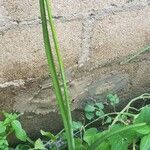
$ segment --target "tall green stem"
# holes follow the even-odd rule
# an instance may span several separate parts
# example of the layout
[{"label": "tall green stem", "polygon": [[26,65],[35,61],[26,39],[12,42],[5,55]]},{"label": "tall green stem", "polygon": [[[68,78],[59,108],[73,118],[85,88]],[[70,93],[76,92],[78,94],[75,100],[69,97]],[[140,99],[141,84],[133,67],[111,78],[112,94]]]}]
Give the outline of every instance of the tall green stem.
[{"label": "tall green stem", "polygon": [[70,133],[70,139],[72,144],[75,145],[73,144],[74,142],[73,134],[72,125],[72,120],[70,106],[70,100],[69,98],[67,86],[65,77],[64,68],[64,67],[61,55],[60,54],[60,49],[58,40],[57,35],[57,31],[56,33],[54,22],[53,23],[52,10],[51,3],[49,3],[49,0],[45,0],[45,2],[47,9],[48,15],[50,26],[52,33],[52,35],[54,43],[57,59],[59,66],[62,80],[63,84],[64,96],[65,102],[64,100],[67,110],[66,108],[66,112],[68,116],[68,126],[70,126],[69,130],[70,129],[71,129],[69,133]]},{"label": "tall green stem", "polygon": [[[47,58],[48,63],[53,84],[57,101],[57,102],[59,106],[63,121],[65,130],[66,132],[68,142],[68,146],[69,150],[74,150],[75,148],[73,135],[72,126],[72,121],[70,108],[67,91],[67,87],[65,78],[63,66],[61,57],[59,53],[59,47],[55,30],[52,18],[52,15],[51,10],[48,4],[48,1],[46,0],[44,4],[44,0],[39,0],[40,4],[41,17],[42,21],[42,25],[44,42]],[[52,52],[50,42],[48,30],[46,17],[46,13],[45,4],[46,4],[47,9],[51,27],[56,52],[57,56],[57,61],[58,61],[61,72],[61,74],[63,82],[64,90],[65,100],[64,100],[60,85],[55,66]]]},{"label": "tall green stem", "polygon": [[66,83],[64,67],[61,55],[60,54],[59,41],[58,43],[57,33],[55,29],[55,26],[53,20],[52,13],[52,9],[50,3],[49,5],[49,0],[45,0],[48,13],[48,15],[50,26],[52,33],[52,35],[54,43],[56,54],[60,70],[62,80],[63,84],[64,95],[66,107],[67,107],[67,113],[69,116],[69,121],[70,119],[72,123],[72,121],[70,108],[70,102],[68,94],[67,84]]}]

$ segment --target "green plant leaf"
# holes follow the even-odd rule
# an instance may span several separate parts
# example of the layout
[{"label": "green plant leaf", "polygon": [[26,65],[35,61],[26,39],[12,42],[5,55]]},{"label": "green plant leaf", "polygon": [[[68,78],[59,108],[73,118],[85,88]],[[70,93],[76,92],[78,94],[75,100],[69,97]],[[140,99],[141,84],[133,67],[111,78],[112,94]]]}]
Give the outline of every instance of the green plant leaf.
[{"label": "green plant leaf", "polygon": [[14,120],[14,122],[13,120],[11,124],[12,126],[12,127],[14,130],[16,137],[20,140],[25,142],[27,139],[27,135],[25,131],[24,129],[23,131],[21,124],[18,120]]},{"label": "green plant leaf", "polygon": [[112,122],[112,118],[108,116],[106,121],[104,122],[107,123],[111,123]]},{"label": "green plant leaf", "polygon": [[82,128],[83,126],[81,122],[77,121],[78,122],[73,121],[72,126],[74,131],[76,131]]},{"label": "green plant leaf", "polygon": [[[115,143],[117,139],[118,142],[121,138],[122,139],[121,142],[131,144],[132,143],[134,139],[138,138],[140,135],[138,134],[137,133],[135,130],[140,128],[142,127],[137,127],[133,128],[129,130],[127,131],[129,132],[124,131],[126,132],[121,132],[117,135],[113,136],[109,138],[109,141],[113,143],[113,140]],[[119,124],[121,125],[117,124],[113,126],[110,130],[110,132],[115,132],[116,131],[117,133],[117,130],[120,130],[126,126]],[[142,128],[145,127],[144,125]]]},{"label": "green plant leaf", "polygon": [[88,143],[88,145],[89,145],[94,142],[95,138],[95,136],[97,133],[98,132],[96,128],[91,128],[87,130],[86,130],[84,135],[83,138],[86,143]]},{"label": "green plant leaf", "polygon": [[128,132],[129,132],[134,128],[142,127],[146,125],[146,123],[138,123],[140,124],[135,124],[126,126],[116,130],[117,129],[110,130],[110,129],[103,132],[102,133],[97,139],[98,140],[93,141],[95,142],[93,143],[89,146],[88,150],[92,150],[98,148],[100,144],[102,144],[105,140],[109,139],[114,136],[122,134],[124,134],[124,135]]},{"label": "green plant leaf", "polygon": [[93,112],[86,112],[85,115],[88,120],[92,120],[94,117],[95,116]]},{"label": "green plant leaf", "polygon": [[141,123],[145,122],[150,125],[150,107],[146,106],[141,110],[141,111],[139,115],[137,117],[134,122],[137,123]]},{"label": "green plant leaf", "polygon": [[21,144],[17,145],[18,146],[14,149],[17,150],[28,150],[32,148],[28,145],[26,144]]},{"label": "green plant leaf", "polygon": [[19,115],[10,113],[11,114],[4,112],[3,113],[5,117],[4,124],[5,125],[9,125],[12,121],[17,119]]},{"label": "green plant leaf", "polygon": [[75,139],[75,150],[87,150],[87,145],[83,145],[83,144],[82,140],[78,138],[79,139]]},{"label": "green plant leaf", "polygon": [[137,128],[133,129],[134,131],[142,135],[150,134],[150,126],[147,125],[141,128]]},{"label": "green plant leaf", "polygon": [[96,103],[95,105],[100,109],[102,109],[100,110],[104,109],[104,107],[103,103]]},{"label": "green plant leaf", "polygon": [[14,114],[5,112],[3,112],[3,116],[4,114],[5,118],[8,118],[12,120],[16,120],[17,119],[19,115],[15,113]]},{"label": "green plant leaf", "polygon": [[46,132],[42,130],[40,130],[40,133],[44,136],[49,137],[51,140],[56,141],[58,139],[50,132]]},{"label": "green plant leaf", "polygon": [[128,150],[128,146],[127,142],[122,139],[114,139],[116,140],[112,142],[111,145],[111,150]]},{"label": "green plant leaf", "polygon": [[36,140],[34,145],[34,149],[39,150],[46,150],[46,149],[42,141],[40,140],[42,139],[37,139],[39,140]]},{"label": "green plant leaf", "polygon": [[86,111],[84,112],[94,112],[95,111],[95,107],[91,105],[88,104],[86,105],[84,110]]},{"label": "green plant leaf", "polygon": [[4,136],[0,136],[0,150],[9,150],[8,147],[8,142],[6,138],[8,137]]},{"label": "green plant leaf", "polygon": [[0,134],[5,133],[6,129],[6,127],[3,123],[3,122],[0,121]]},{"label": "green plant leaf", "polygon": [[104,113],[101,109],[101,111],[96,111],[96,116],[98,116],[99,117],[104,115]]},{"label": "green plant leaf", "polygon": [[140,150],[150,150],[150,134],[145,136],[141,139],[140,147]]},{"label": "green plant leaf", "polygon": [[119,97],[115,94],[116,95],[110,94],[108,95],[107,96],[108,101],[109,100],[111,105],[114,105],[119,103]]},{"label": "green plant leaf", "polygon": [[111,150],[111,146],[109,142],[105,141],[107,142],[103,142],[96,150]]}]

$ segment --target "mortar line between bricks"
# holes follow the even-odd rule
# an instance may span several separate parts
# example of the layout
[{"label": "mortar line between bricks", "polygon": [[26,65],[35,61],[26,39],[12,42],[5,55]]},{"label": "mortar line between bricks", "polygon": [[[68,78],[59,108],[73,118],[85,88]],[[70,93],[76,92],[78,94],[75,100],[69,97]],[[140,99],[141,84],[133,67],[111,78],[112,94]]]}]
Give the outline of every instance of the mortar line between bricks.
[{"label": "mortar line between bricks", "polygon": [[[141,4],[136,5],[128,3],[118,7],[116,6],[112,6],[106,9],[96,10],[92,10],[82,13],[76,13],[65,16],[54,16],[54,19],[63,22],[67,22],[77,20],[87,20],[88,17],[92,15],[96,20],[101,20],[105,18],[107,16],[114,13],[125,12],[137,10],[140,10],[147,6],[149,6],[149,1],[146,2]],[[10,20],[5,23],[7,23],[10,25],[6,26],[8,25],[0,27],[0,31],[4,31],[4,32],[11,29],[15,29],[14,28],[19,26],[36,25],[40,24],[40,19],[38,18],[33,18],[35,19],[28,20],[24,20],[19,22],[19,21]]]},{"label": "mortar line between bricks", "polygon": [[88,19],[84,21],[82,28],[82,39],[81,46],[81,50],[79,54],[80,54],[78,59],[78,63],[79,67],[82,67],[84,64],[85,63],[90,59],[90,54],[91,38],[92,35],[91,34],[93,29],[94,19],[92,18],[90,19]]}]

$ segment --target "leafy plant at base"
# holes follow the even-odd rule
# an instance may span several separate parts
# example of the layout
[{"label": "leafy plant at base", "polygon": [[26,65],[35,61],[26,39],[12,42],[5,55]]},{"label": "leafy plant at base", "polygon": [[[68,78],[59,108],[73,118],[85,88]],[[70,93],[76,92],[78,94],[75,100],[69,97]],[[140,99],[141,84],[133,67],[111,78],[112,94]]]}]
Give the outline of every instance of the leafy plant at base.
[{"label": "leafy plant at base", "polygon": [[20,115],[9,113],[11,114],[4,112],[3,111],[4,119],[5,120],[0,121],[0,149],[3,150],[8,150],[9,148],[9,144],[7,140],[7,139],[10,134],[14,134],[19,140],[23,142],[27,142],[29,139],[25,131],[22,127],[20,122],[17,120]]},{"label": "leafy plant at base", "polygon": [[101,103],[97,103],[90,105],[91,104],[87,104],[85,107],[84,112],[85,110],[85,115],[88,120],[91,120],[95,118],[96,116],[99,117],[104,115],[103,108],[104,110],[104,105]]},{"label": "leafy plant at base", "polygon": [[[130,101],[129,103],[121,112],[117,113],[116,112],[117,116],[114,118],[112,123],[108,130],[103,131],[100,135],[98,139],[92,144],[90,146],[88,149],[88,150],[92,150],[93,149],[98,150],[102,143],[108,140],[111,147],[111,150],[117,150],[118,148],[121,150],[127,150],[129,146],[133,143],[133,146],[135,149],[136,145],[135,141],[140,141],[141,139],[140,148],[140,149],[145,150],[149,150],[149,146],[150,138],[149,140],[150,126],[150,122],[149,118],[150,114],[150,107],[148,106],[141,108],[141,112],[139,114],[135,114],[129,113],[129,109],[133,109],[130,105],[134,102],[138,100],[145,99],[150,99],[150,94],[144,94]],[[119,119],[121,115],[125,115],[129,120],[130,120],[129,123],[125,123]],[[115,124],[119,122],[124,126],[121,126],[114,129],[116,130],[112,129],[117,125]],[[132,122],[131,119],[127,117],[132,116]],[[132,123],[133,121],[133,124],[129,124]],[[107,149],[110,150],[110,148]]]},{"label": "leafy plant at base", "polygon": [[[99,108],[94,104],[87,104],[85,107],[85,115],[88,113],[92,113],[94,116],[92,121],[85,125],[81,123],[82,127],[81,129],[79,126],[79,130],[74,134],[76,134],[79,132],[83,132],[82,145],[83,146],[85,146],[87,150],[94,150],[92,149],[99,150],[128,150],[129,146],[131,146],[132,144],[133,149],[136,150],[136,147],[140,147],[140,150],[149,150],[149,145],[150,141],[149,137],[150,133],[150,109],[149,105],[143,107],[139,109],[131,107],[131,104],[137,101],[142,100],[150,100],[150,94],[147,94],[147,93],[142,95],[131,100],[124,109],[120,112],[105,113],[102,115],[98,117],[95,112],[99,109],[104,109],[105,106],[100,104],[97,106],[101,106]],[[101,119],[104,123],[109,125],[108,130],[99,131],[95,128],[90,128],[86,130],[87,127],[92,125],[92,124]],[[109,98],[113,98],[109,101],[111,105],[118,104],[118,100],[119,98],[115,95],[109,95],[110,97]],[[139,112],[141,113],[135,113],[135,109],[137,112],[141,111]],[[140,145],[136,144],[140,142]],[[134,113],[133,112],[132,110],[134,110]],[[107,98],[108,99],[108,95]]]}]

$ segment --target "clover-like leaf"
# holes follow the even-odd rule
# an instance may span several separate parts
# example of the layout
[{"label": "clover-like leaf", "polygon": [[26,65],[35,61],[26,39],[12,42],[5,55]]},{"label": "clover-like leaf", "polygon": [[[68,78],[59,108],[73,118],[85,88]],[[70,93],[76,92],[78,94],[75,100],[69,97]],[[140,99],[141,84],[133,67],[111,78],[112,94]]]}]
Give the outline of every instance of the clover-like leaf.
[{"label": "clover-like leaf", "polygon": [[107,98],[110,102],[110,104],[114,106],[115,105],[119,103],[119,97],[115,94],[116,95],[110,94],[109,95],[108,93]]},{"label": "clover-like leaf", "polygon": [[82,124],[81,122],[77,121],[78,122],[73,121],[72,123],[72,127],[74,131],[81,129],[83,125]]},{"label": "clover-like leaf", "polygon": [[96,116],[99,117],[103,116],[104,114],[105,113],[101,110],[102,111],[96,111]]},{"label": "clover-like leaf", "polygon": [[86,112],[85,115],[88,120],[92,120],[95,116],[93,112]]},{"label": "clover-like leaf", "polygon": [[104,122],[107,123],[111,123],[112,122],[112,118],[111,117],[107,117],[106,121]]},{"label": "clover-like leaf", "polygon": [[104,107],[103,103],[99,102],[101,103],[97,103],[95,104],[99,109],[103,110],[101,109],[104,109]]},{"label": "clover-like leaf", "polygon": [[95,111],[95,107],[91,105],[88,104],[86,105],[84,110],[86,111],[84,112],[94,112]]}]

